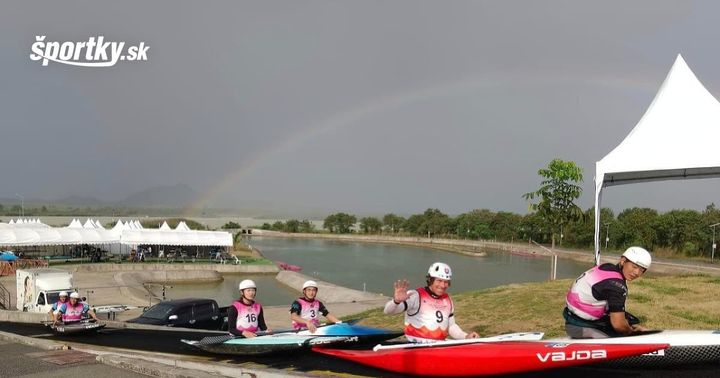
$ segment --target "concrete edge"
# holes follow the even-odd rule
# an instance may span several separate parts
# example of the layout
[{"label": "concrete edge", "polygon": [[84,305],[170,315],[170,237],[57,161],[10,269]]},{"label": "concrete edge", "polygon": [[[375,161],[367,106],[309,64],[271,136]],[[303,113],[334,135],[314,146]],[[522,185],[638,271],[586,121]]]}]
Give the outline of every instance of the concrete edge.
[{"label": "concrete edge", "polygon": [[96,356],[96,362],[113,367],[141,374],[155,377],[180,378],[186,378],[217,377],[217,375],[207,373],[204,371],[184,369],[156,362],[152,362],[144,360],[138,360],[138,358],[130,358],[112,354],[105,354]]},{"label": "concrete edge", "polygon": [[[218,363],[177,360],[171,358],[155,357],[117,353],[98,354],[96,360],[101,363],[143,374],[160,377],[215,377],[219,376],[232,377],[269,377],[273,378],[290,377],[300,377],[305,375],[294,372],[269,368],[265,369],[252,369],[237,365],[231,365]],[[86,352],[92,353],[97,351],[86,350]]]},{"label": "concrete edge", "polygon": [[49,340],[40,339],[36,339],[31,337],[14,334],[6,332],[0,331],[0,339],[8,341],[22,344],[34,347],[45,350],[52,350],[71,349],[68,345],[53,341]]}]

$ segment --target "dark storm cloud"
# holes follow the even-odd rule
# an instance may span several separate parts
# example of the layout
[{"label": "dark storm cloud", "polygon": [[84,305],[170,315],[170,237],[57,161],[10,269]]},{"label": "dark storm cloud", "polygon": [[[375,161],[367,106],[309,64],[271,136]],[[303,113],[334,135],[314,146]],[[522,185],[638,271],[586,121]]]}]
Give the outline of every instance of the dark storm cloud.
[{"label": "dark storm cloud", "polygon": [[[363,212],[417,212],[433,206],[452,213],[481,208],[525,212],[527,204],[519,197],[539,184],[536,171],[554,157],[577,161],[585,170],[583,207],[590,207],[594,163],[619,143],[642,115],[679,52],[712,93],[720,93],[719,55],[714,46],[720,29],[714,19],[718,6],[712,2],[623,2],[431,1],[95,2],[16,2],[4,3],[0,15],[0,122],[4,135],[0,157],[5,163],[0,197],[24,196],[54,198],[80,194],[114,201],[146,187],[182,182],[206,194],[211,203],[243,207],[272,203],[289,208],[339,209]],[[111,68],[79,68],[50,63],[46,68],[28,58],[37,34],[56,41],[82,41],[99,34],[113,40],[150,45],[148,62],[122,62]],[[714,201],[718,180],[687,183],[653,184],[607,190],[607,206],[696,207]]]}]

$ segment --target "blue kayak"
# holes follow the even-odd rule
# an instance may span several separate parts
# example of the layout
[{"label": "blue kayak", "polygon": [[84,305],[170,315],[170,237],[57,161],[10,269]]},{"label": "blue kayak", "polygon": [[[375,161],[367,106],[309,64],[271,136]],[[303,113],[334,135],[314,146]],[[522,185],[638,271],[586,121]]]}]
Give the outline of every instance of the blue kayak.
[{"label": "blue kayak", "polygon": [[307,350],[316,345],[339,344],[372,344],[395,338],[402,335],[402,332],[341,323],[319,327],[315,333],[311,333],[307,330],[275,333],[251,338],[236,337],[231,335],[210,337],[199,340],[180,340],[184,343],[206,352],[223,354],[253,356]]}]

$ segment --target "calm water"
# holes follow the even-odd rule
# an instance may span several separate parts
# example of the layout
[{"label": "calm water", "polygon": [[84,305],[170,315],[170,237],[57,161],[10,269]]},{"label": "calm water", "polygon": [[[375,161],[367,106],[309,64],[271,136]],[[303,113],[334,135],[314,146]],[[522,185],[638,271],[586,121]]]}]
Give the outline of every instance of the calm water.
[{"label": "calm water", "polygon": [[[441,261],[450,265],[454,270],[451,291],[455,293],[513,283],[546,281],[549,277],[550,258],[526,257],[499,252],[488,253],[487,257],[475,257],[415,247],[320,240],[255,237],[248,241],[252,246],[261,250],[268,259],[282,261],[303,267],[302,273],[333,283],[352,288],[391,295],[394,281],[401,278],[407,278],[414,287],[424,285],[424,276],[432,262]],[[194,296],[215,298],[222,305],[226,305],[236,298],[238,285],[241,280],[247,278],[255,280],[259,288],[257,299],[265,305],[289,305],[299,293],[293,291],[276,281],[273,275],[226,275],[223,282],[215,284],[174,285],[167,293],[169,298],[178,298]],[[558,263],[558,278],[575,278],[589,267],[584,264],[560,259]]]},{"label": "calm water", "polygon": [[[320,240],[253,237],[249,241],[253,247],[260,249],[267,259],[278,260],[303,267],[302,273],[344,286],[361,290],[365,287],[369,291],[391,295],[394,281],[400,278],[406,278],[415,286],[424,285],[424,279],[428,268],[433,262],[441,261],[450,265],[453,270],[452,292],[474,290],[512,283],[544,281],[548,279],[550,270],[550,258],[524,257],[500,252],[488,253],[487,257],[474,257],[422,248],[392,245],[373,244]],[[583,264],[569,260],[559,259],[558,264],[558,278],[574,278],[590,267]]]}]

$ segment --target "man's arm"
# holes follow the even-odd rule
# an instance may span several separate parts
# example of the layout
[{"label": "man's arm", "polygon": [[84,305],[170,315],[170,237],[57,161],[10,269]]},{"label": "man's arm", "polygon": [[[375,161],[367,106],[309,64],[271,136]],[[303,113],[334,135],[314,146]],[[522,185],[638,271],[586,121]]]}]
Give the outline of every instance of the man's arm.
[{"label": "man's arm", "polygon": [[330,322],[335,323],[342,323],[342,321],[338,318],[333,315],[334,314],[328,313],[325,316]]},{"label": "man's arm", "polygon": [[416,290],[407,291],[406,299],[400,302],[396,301],[394,298],[387,302],[384,308],[384,314],[399,314],[404,312],[415,313],[419,308],[419,296]]},{"label": "man's arm", "polygon": [[645,328],[639,325],[630,325],[626,317],[625,312],[610,312],[610,318],[611,324],[614,330],[622,334],[627,336],[641,332],[646,330]]},{"label": "man's arm", "polygon": [[236,308],[234,307],[236,306],[231,305],[228,309],[228,314],[227,312],[228,320],[228,331],[232,334],[238,336],[244,336],[242,332],[238,330],[236,326],[238,313]]},{"label": "man's arm", "polygon": [[294,312],[291,312],[291,320],[296,322],[297,323],[305,326],[311,333],[315,332],[317,328],[313,322],[309,320],[307,320],[303,318],[298,314]]},{"label": "man's arm", "polygon": [[263,331],[272,332],[272,330],[267,326],[265,322],[263,309],[261,307],[258,317],[258,328]]},{"label": "man's arm", "polygon": [[326,317],[326,319],[333,323],[342,323],[342,321],[340,320],[329,312],[329,311],[322,302],[319,302],[319,311],[322,315]]}]

